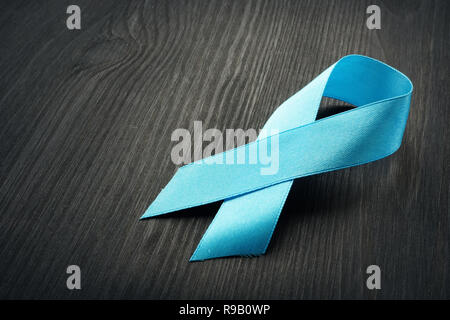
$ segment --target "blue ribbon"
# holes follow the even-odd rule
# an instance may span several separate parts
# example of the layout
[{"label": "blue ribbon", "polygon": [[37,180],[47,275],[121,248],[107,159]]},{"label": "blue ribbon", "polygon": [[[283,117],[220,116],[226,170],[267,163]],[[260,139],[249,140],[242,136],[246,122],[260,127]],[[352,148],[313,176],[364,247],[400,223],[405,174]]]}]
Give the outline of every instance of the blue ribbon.
[{"label": "blue ribbon", "polygon": [[[234,255],[249,256],[264,254],[269,243],[285,201],[291,187],[293,179],[363,164],[383,158],[393,153],[400,147],[408,115],[413,84],[405,75],[380,61],[360,55],[350,55],[344,57],[323,72],[305,87],[278,107],[264,126],[265,132],[278,129],[279,153],[279,169],[274,175],[261,174],[265,164],[233,164],[217,161],[234,155],[239,151],[248,154],[264,144],[270,148],[273,136],[260,136],[253,142],[181,167],[141,218],[146,218],[225,199],[190,260],[193,261]],[[342,100],[358,107],[357,108],[315,121],[322,96]]]}]

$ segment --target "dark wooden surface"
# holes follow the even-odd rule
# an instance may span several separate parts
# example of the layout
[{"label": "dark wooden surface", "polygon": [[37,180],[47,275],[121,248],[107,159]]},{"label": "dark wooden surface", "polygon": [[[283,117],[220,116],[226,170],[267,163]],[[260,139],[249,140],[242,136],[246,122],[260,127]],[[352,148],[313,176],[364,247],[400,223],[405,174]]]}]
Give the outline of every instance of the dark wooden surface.
[{"label": "dark wooden surface", "polygon": [[[0,6],[0,139],[0,298],[279,298],[283,299],[338,298],[449,298],[449,170],[449,28],[450,6],[448,1],[145,1],[54,1],[1,1]],[[350,53],[360,53],[385,61],[410,77],[415,87],[410,115],[402,147],[394,156],[366,165],[296,180],[266,255],[256,258],[227,258],[195,263],[187,262],[220,204],[213,204],[163,218],[139,221],[140,216],[177,169],[170,159],[170,133],[177,128],[193,129],[193,120],[202,120],[206,128],[261,128],[276,107],[340,57]],[[66,287],[66,267],[72,263],[82,267],[82,290],[70,292]],[[82,30],[70,32],[66,27],[66,7],[73,2],[81,7]],[[367,265],[378,264],[382,271],[382,290],[369,291],[365,285]],[[382,30],[367,30],[365,8],[371,4],[381,5]]]}]

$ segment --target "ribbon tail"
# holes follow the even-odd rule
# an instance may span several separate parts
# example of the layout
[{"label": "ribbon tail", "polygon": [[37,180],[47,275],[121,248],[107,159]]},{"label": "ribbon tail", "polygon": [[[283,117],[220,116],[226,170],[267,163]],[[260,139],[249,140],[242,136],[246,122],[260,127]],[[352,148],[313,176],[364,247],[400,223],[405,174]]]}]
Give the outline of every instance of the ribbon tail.
[{"label": "ribbon tail", "polygon": [[249,193],[243,196],[225,200],[200,242],[190,261],[197,261],[228,256],[257,256],[265,253],[278,220],[281,211],[293,181],[291,180]]}]

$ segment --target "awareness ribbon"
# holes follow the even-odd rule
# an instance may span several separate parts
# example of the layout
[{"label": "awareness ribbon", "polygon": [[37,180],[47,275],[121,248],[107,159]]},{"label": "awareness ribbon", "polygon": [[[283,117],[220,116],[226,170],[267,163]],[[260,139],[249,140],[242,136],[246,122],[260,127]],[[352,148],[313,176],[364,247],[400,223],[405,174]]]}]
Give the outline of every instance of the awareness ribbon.
[{"label": "awareness ribbon", "polygon": [[[252,256],[264,254],[269,243],[285,201],[294,179],[363,164],[383,158],[393,153],[400,147],[408,115],[413,85],[407,77],[393,68],[377,60],[362,55],[349,55],[342,58],[323,72],[305,87],[280,105],[265,124],[263,129],[279,131],[279,168],[275,174],[261,174],[264,164],[232,164],[215,160],[233,157],[239,149],[247,154],[264,144],[271,146],[271,136],[260,135],[254,142],[212,156],[181,167],[145,212],[142,219],[225,199],[218,212],[204,235],[190,260],[194,261],[227,256]],[[357,107],[356,108],[315,121],[321,100],[323,96],[344,101]]]}]

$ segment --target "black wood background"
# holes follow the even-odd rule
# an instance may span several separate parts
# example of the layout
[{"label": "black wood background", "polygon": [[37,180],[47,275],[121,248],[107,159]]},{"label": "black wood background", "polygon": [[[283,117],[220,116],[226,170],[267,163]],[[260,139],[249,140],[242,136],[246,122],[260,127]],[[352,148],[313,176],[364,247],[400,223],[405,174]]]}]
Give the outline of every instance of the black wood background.
[{"label": "black wood background", "polygon": [[[0,139],[0,298],[176,298],[332,299],[449,298],[449,130],[449,1],[117,1],[1,1],[0,6]],[[218,203],[159,218],[139,221],[140,216],[177,169],[170,159],[172,130],[179,128],[193,129],[193,120],[202,120],[205,128],[261,128],[276,107],[342,56],[351,53],[364,54],[385,61],[410,77],[415,87],[410,114],[402,147],[393,156],[370,164],[296,180],[266,255],[256,258],[233,257],[194,263],[187,262],[218,208]],[[72,292],[66,288],[66,267],[74,263],[82,267],[82,290]],[[366,268],[375,263],[382,269],[382,289],[371,291],[366,288]],[[66,28],[66,6],[75,3],[81,7],[81,30],[71,31]],[[381,6],[381,30],[368,30],[366,8],[372,3]],[[331,110],[325,107],[320,114],[325,117]]]}]

